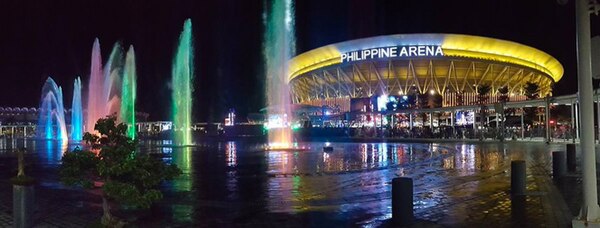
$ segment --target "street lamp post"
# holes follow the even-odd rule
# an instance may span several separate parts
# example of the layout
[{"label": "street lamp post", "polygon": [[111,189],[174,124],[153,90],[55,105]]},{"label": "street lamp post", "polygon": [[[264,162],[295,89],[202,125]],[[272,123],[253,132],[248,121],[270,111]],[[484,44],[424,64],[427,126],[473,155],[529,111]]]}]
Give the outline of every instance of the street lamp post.
[{"label": "street lamp post", "polygon": [[579,103],[581,122],[581,133],[580,146],[582,154],[583,187],[584,201],[579,216],[575,218],[572,222],[573,227],[586,227],[591,226],[596,227],[600,226],[600,208],[598,204],[597,190],[594,128],[592,124],[594,120],[592,79],[591,64],[591,43],[590,20],[590,3],[596,1],[584,0],[575,0],[576,8],[577,53],[578,55],[578,79]]}]

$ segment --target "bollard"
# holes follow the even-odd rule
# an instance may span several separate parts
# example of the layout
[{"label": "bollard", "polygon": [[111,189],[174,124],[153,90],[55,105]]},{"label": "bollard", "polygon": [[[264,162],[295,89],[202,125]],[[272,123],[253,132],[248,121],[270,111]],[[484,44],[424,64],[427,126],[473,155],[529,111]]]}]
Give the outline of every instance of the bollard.
[{"label": "bollard", "polygon": [[413,223],[414,216],[413,207],[413,182],[412,178],[404,177],[401,177],[392,179],[392,219],[395,225],[401,226],[405,226],[409,225]]},{"label": "bollard", "polygon": [[569,172],[575,172],[576,170],[576,145],[574,144],[567,144],[567,160],[567,167]]},{"label": "bollard", "polygon": [[552,153],[552,163],[553,177],[554,179],[558,179],[565,175],[566,171],[566,166],[565,155],[564,151],[555,151],[553,152]]},{"label": "bollard", "polygon": [[511,161],[511,193],[513,196],[518,195],[525,195],[526,189],[526,164],[524,160],[514,160],[516,161]]}]

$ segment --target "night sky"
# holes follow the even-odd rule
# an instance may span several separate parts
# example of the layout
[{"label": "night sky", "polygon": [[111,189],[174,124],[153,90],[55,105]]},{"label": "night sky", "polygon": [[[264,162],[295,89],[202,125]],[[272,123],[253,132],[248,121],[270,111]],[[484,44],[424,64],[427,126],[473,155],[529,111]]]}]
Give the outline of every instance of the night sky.
[{"label": "night sky", "polygon": [[[95,36],[100,39],[103,58],[105,62],[114,43],[119,40],[126,46],[135,45],[138,75],[138,110],[150,113],[150,120],[169,119],[171,63],[176,43],[185,18],[192,18],[195,46],[194,121],[222,121],[228,108],[235,108],[240,117],[264,107],[264,77],[261,47],[263,34],[262,12],[264,2],[260,0],[170,1],[126,0],[116,1],[0,0],[0,107],[38,107],[42,83],[51,75],[63,88],[65,95],[65,107],[70,108],[74,76],[81,76],[86,88],[89,74],[91,49]],[[565,76],[555,86],[555,95],[570,94],[576,92],[576,49],[574,4],[572,0],[566,5],[560,5],[551,0],[453,1],[396,0],[382,1],[350,0],[345,1],[311,0],[298,0],[296,4],[296,17],[297,53],[337,42],[371,36],[402,33],[453,33],[477,35],[510,40],[537,48],[557,58],[565,68]],[[600,17],[592,15],[592,35],[600,35]]]}]

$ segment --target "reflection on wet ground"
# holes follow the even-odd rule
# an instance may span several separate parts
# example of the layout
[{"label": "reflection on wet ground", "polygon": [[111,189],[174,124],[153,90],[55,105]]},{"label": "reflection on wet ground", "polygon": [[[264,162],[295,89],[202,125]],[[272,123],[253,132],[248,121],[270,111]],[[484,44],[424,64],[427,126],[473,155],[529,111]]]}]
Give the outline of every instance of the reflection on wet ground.
[{"label": "reflection on wet ground", "polygon": [[[165,199],[147,214],[141,215],[140,225],[175,226],[194,226],[287,224],[293,226],[355,225],[376,226],[384,224],[391,216],[391,179],[401,176],[413,177],[415,185],[415,215],[420,219],[443,224],[460,224],[470,212],[469,208],[461,207],[450,209],[448,205],[453,205],[482,193],[498,192],[498,186],[490,179],[507,176],[506,170],[513,159],[526,159],[547,163],[552,146],[541,144],[512,144],[484,143],[478,144],[448,143],[439,144],[403,143],[330,143],[335,149],[331,152],[323,152],[324,143],[304,143],[312,150],[303,152],[285,151],[265,151],[257,150],[261,145],[248,141],[215,142],[205,142],[193,147],[169,147],[170,141],[144,141],[140,146],[140,153],[163,153],[165,162],[176,163],[185,173],[177,179],[164,184]],[[56,168],[64,149],[73,149],[76,145],[60,146],[53,142],[39,141],[18,141],[0,140],[0,170],[13,170],[11,148],[25,146],[29,149],[30,170],[42,180],[42,187],[59,189],[64,187],[57,183]],[[89,200],[93,206],[96,199],[79,199],[82,203]],[[10,176],[4,171],[1,178]]]}]

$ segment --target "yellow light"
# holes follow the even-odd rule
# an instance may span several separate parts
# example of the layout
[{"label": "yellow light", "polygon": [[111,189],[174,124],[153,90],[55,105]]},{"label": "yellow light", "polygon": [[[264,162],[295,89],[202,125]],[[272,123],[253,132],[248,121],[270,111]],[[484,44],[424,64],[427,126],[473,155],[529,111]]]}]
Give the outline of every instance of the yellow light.
[{"label": "yellow light", "polygon": [[342,63],[341,62],[341,52],[354,51],[374,47],[412,45],[441,45],[445,57],[450,57],[485,60],[495,62],[500,62],[518,65],[537,70],[549,76],[555,82],[559,81],[563,74],[564,70],[561,64],[554,58],[548,54],[532,47],[509,41],[491,38],[476,36],[452,34],[409,34],[407,35],[398,35],[380,36],[338,43],[329,45],[306,52],[295,57],[289,61],[288,81],[307,72]]},{"label": "yellow light", "polygon": [[430,90],[430,94],[433,95],[435,94],[435,90]]}]

